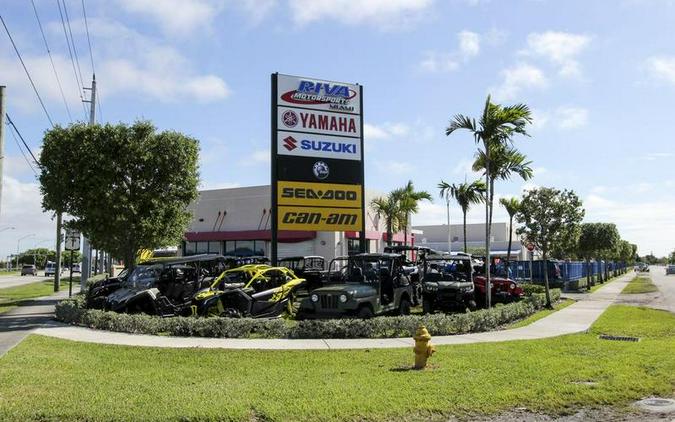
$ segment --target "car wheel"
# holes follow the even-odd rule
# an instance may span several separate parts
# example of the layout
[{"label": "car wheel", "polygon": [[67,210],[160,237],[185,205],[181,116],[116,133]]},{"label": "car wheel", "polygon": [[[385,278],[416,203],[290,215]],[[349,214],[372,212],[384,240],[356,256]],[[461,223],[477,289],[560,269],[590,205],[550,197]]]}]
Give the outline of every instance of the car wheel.
[{"label": "car wheel", "polygon": [[405,316],[410,314],[410,310],[411,306],[409,301],[406,299],[401,299],[399,306],[399,315]]},{"label": "car wheel", "polygon": [[434,310],[431,300],[423,300],[423,304],[422,302],[423,308],[423,313],[426,314],[432,314]]},{"label": "car wheel", "polygon": [[477,308],[477,304],[475,300],[469,300],[467,303],[467,308],[471,311],[475,311]]},{"label": "car wheel", "polygon": [[368,319],[373,318],[374,314],[372,310],[369,306],[364,306],[359,309],[359,310],[357,314],[357,317],[361,319]]}]

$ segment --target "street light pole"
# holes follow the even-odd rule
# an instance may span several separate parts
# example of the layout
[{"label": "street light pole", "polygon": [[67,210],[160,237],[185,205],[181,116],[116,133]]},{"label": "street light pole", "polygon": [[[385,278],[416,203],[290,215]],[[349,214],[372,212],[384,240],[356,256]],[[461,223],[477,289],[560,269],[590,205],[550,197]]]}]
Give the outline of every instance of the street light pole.
[{"label": "street light pole", "polygon": [[22,240],[32,236],[35,236],[35,234],[29,234],[27,235],[22,237],[17,240],[17,246],[16,265],[17,269],[19,265],[18,263],[20,250],[20,243]]},{"label": "street light pole", "polygon": [[449,198],[450,197],[446,196],[446,207],[447,215],[448,235],[448,251],[451,255],[452,251],[451,243],[452,239],[451,236],[450,215]]}]

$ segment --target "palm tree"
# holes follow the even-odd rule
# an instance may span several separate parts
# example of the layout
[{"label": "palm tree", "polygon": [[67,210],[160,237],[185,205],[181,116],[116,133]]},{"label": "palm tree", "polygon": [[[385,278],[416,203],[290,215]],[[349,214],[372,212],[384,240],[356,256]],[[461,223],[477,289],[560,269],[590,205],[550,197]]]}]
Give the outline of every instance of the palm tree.
[{"label": "palm tree", "polygon": [[382,217],[385,218],[387,238],[387,245],[390,246],[392,241],[392,234],[394,231],[398,231],[401,225],[401,217],[400,198],[402,194],[402,190],[399,189],[391,192],[385,197],[380,197],[374,198],[371,202],[371,207],[378,217]]},{"label": "palm tree", "polygon": [[482,144],[485,155],[486,183],[487,190],[486,195],[486,231],[485,240],[486,258],[485,262],[486,284],[486,302],[489,308],[491,302],[490,275],[489,271],[490,261],[490,237],[491,233],[490,216],[493,198],[490,194],[491,178],[491,145],[504,145],[511,141],[513,135],[518,134],[527,135],[526,125],[532,121],[531,112],[526,104],[518,104],[511,106],[503,106],[492,103],[488,94],[482,114],[477,123],[476,118],[472,118],[459,114],[455,115],[446,129],[446,137],[459,129],[469,130],[473,135],[476,144]]},{"label": "palm tree", "polygon": [[397,190],[399,197],[399,207],[402,214],[400,220],[401,224],[401,228],[404,232],[404,244],[407,245],[407,233],[410,223],[410,218],[411,214],[416,214],[419,210],[418,203],[422,200],[427,200],[432,201],[432,197],[427,191],[415,191],[413,183],[410,179],[405,187],[400,190]]},{"label": "palm tree", "polygon": [[464,253],[468,252],[467,244],[466,225],[466,216],[469,209],[472,204],[476,204],[484,202],[486,189],[485,183],[481,180],[477,180],[470,183],[465,182],[458,185],[452,184],[442,181],[437,185],[440,190],[440,196],[446,198],[447,201],[450,198],[454,198],[461,208],[463,215],[463,227]]},{"label": "palm tree", "polygon": [[500,198],[499,202],[506,210],[509,215],[510,220],[509,227],[509,239],[508,244],[506,266],[508,276],[508,270],[510,263],[510,255],[512,243],[513,224],[513,220],[515,215],[520,209],[520,202],[517,198],[513,197],[511,198]]},{"label": "palm tree", "polygon": [[[515,174],[519,176],[526,181],[532,178],[533,174],[533,170],[530,166],[532,162],[527,160],[527,157],[516,149],[508,145],[499,144],[492,147],[490,152],[491,160],[490,167],[491,173],[490,177],[491,181],[490,190],[490,197],[494,197],[494,184],[495,180],[509,180]],[[482,170],[484,175],[486,174],[486,155],[483,151],[479,151],[471,169],[477,172]],[[489,216],[489,223],[492,224],[492,207]]]}]

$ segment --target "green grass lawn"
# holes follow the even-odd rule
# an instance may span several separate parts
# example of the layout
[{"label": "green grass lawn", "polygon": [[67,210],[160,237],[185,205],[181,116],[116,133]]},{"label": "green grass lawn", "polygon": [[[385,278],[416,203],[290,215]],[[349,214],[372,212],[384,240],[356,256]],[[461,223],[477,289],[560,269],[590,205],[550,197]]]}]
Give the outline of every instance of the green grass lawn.
[{"label": "green grass lawn", "polygon": [[568,306],[576,302],[570,299],[565,299],[553,305],[553,309],[543,309],[519,321],[517,321],[505,327],[506,329],[517,328],[521,327],[526,326],[551,314]]},{"label": "green grass lawn", "polygon": [[[394,420],[446,420],[452,415],[492,414],[519,407],[557,414],[569,412],[580,406],[614,405],[620,408],[639,398],[652,395],[672,396],[675,380],[675,315],[666,312],[623,306],[611,306],[588,333],[541,340],[437,347],[430,369],[419,371],[407,370],[413,359],[412,348],[341,351],[260,351],[139,348],[79,343],[32,335],[0,359],[0,420],[240,420],[273,421]],[[638,335],[644,339],[637,343],[601,340],[596,337],[599,333],[619,335]]]},{"label": "green grass lawn", "polygon": [[47,280],[18,286],[0,289],[0,314],[6,312],[15,307],[22,301],[49,295],[53,293],[53,280]]},{"label": "green grass lawn", "polygon": [[19,271],[6,271],[2,270],[4,271],[0,271],[0,277],[5,276],[16,276],[20,275]]},{"label": "green grass lawn", "polygon": [[646,276],[637,276],[620,292],[623,294],[633,294],[648,293],[658,291],[658,289],[652,282],[650,277]]}]

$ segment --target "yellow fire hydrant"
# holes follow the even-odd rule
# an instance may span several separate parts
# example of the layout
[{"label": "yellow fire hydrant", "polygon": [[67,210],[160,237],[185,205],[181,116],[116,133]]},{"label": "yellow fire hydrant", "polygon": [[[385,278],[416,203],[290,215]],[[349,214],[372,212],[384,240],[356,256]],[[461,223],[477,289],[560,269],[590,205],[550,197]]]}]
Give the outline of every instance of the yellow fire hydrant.
[{"label": "yellow fire hydrant", "polygon": [[413,350],[415,355],[415,360],[414,369],[422,370],[426,367],[428,358],[435,352],[435,347],[430,343],[431,336],[425,326],[419,326],[414,336],[415,346]]}]

